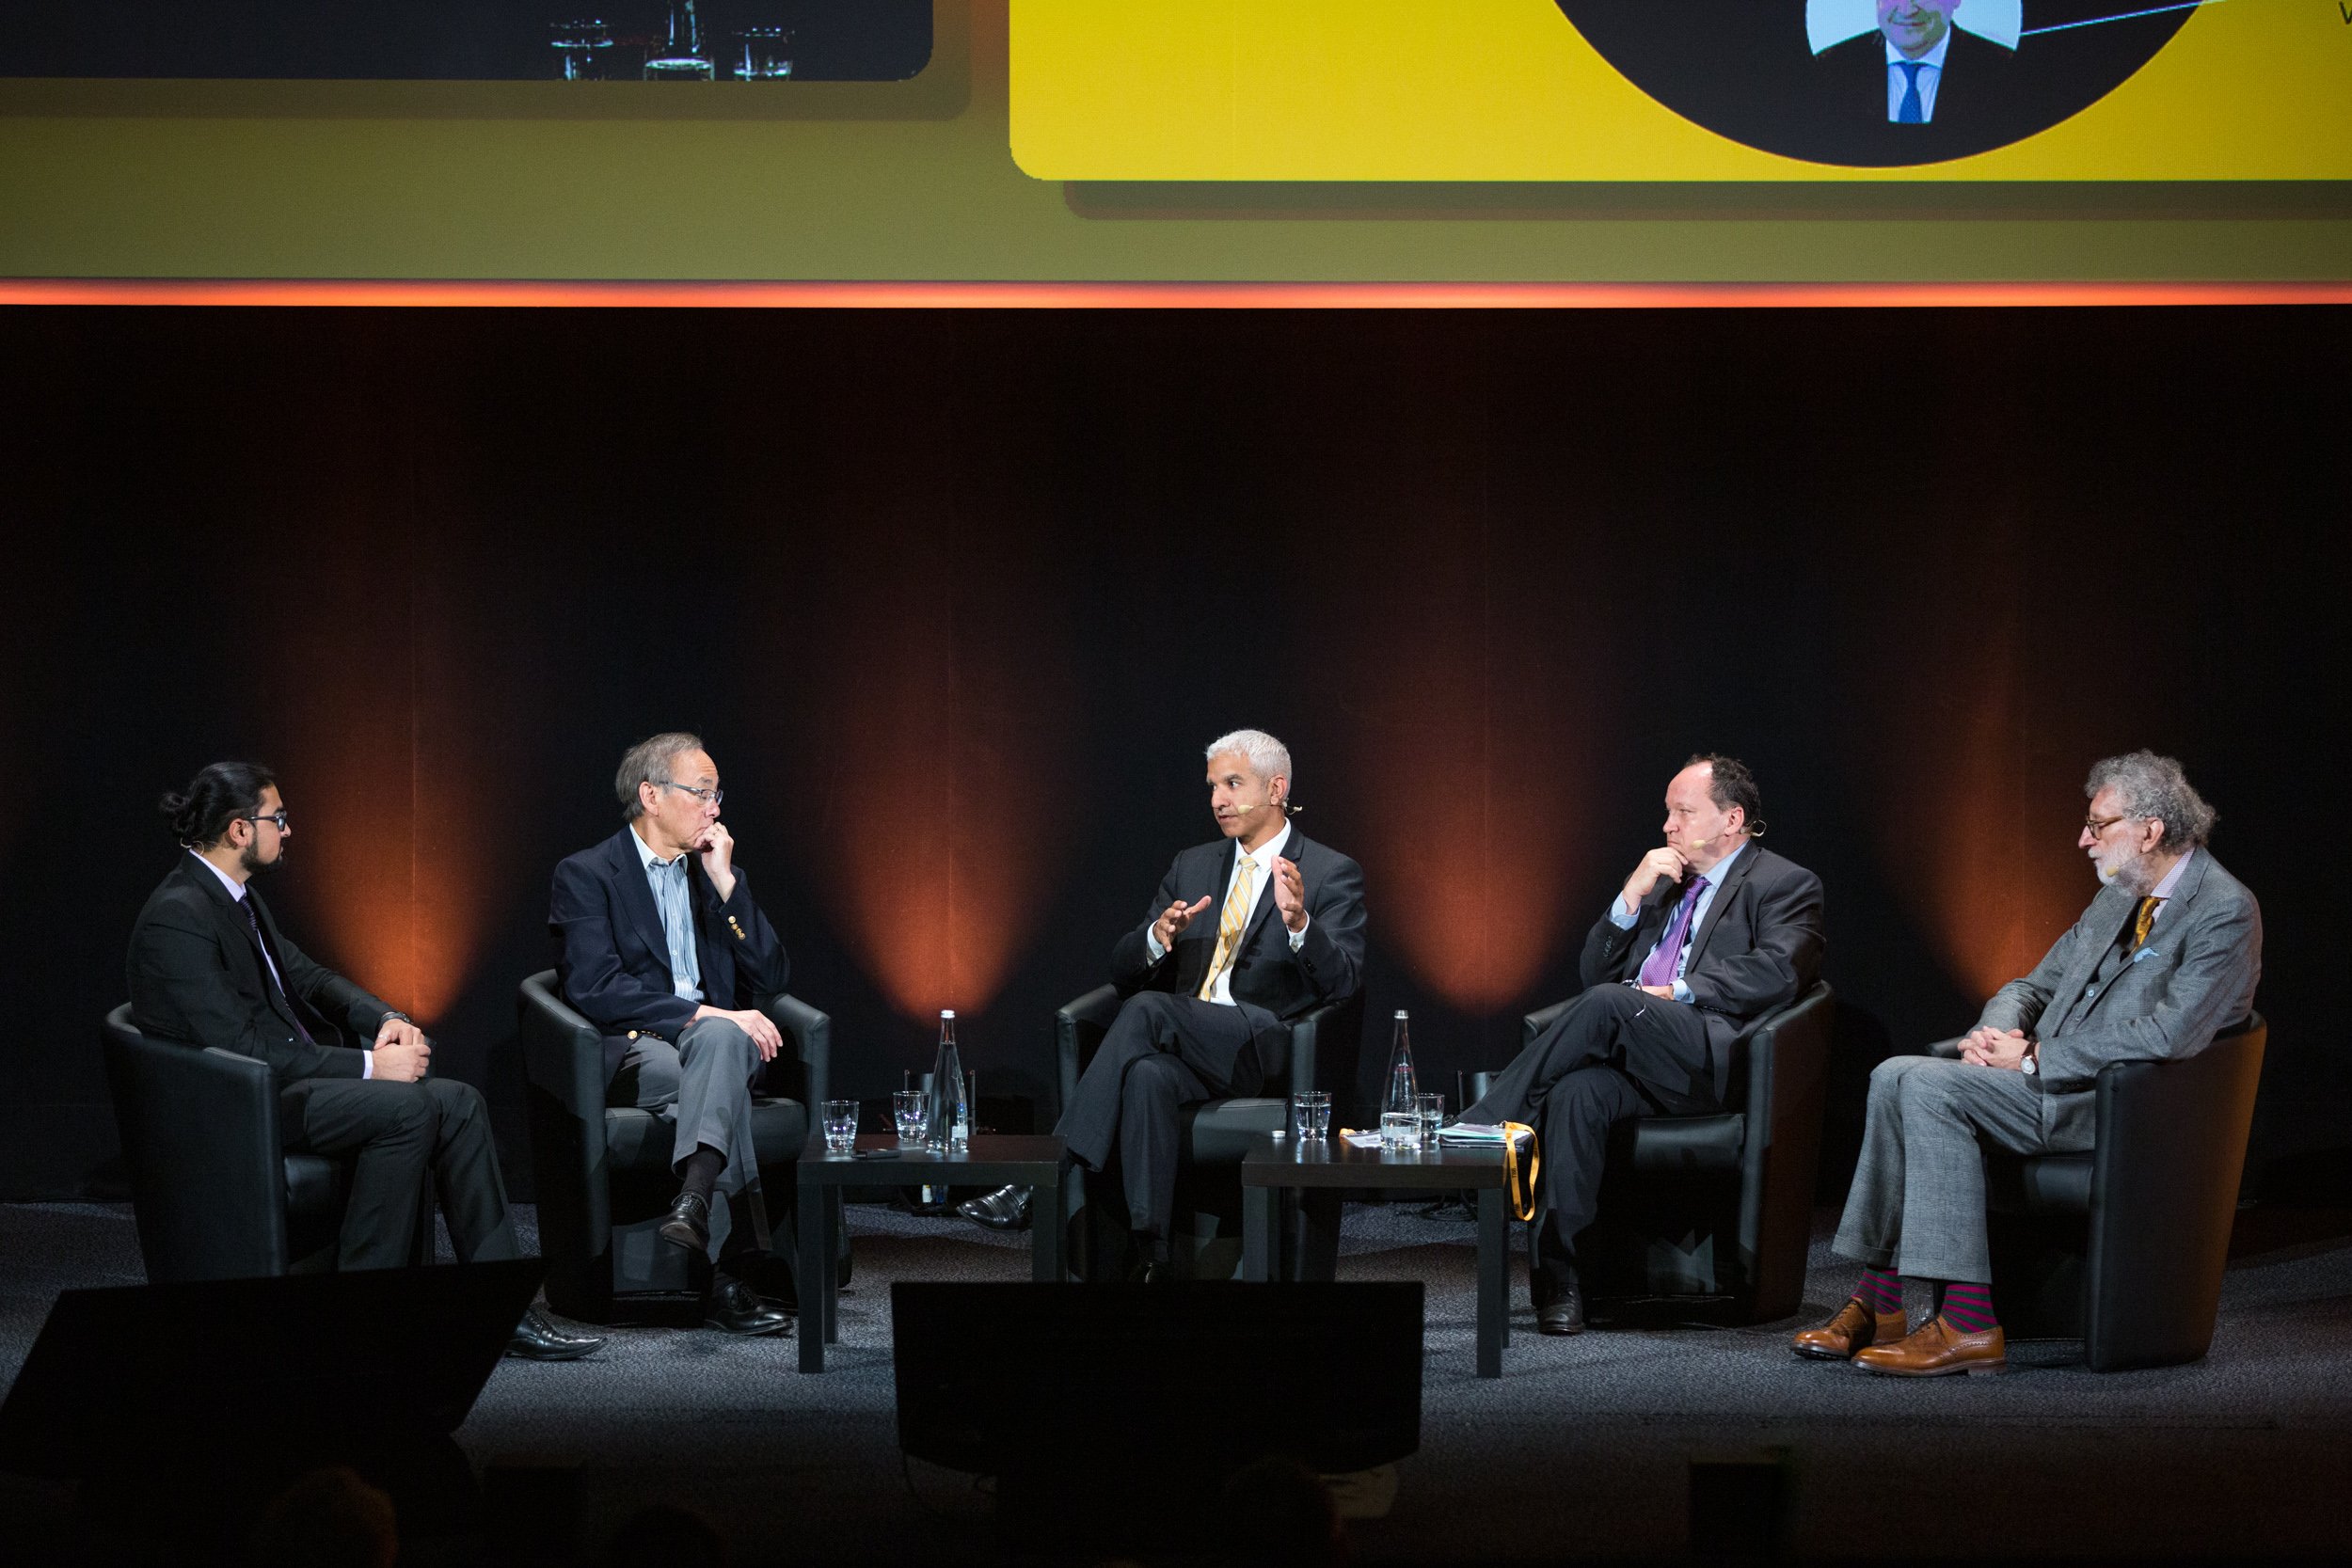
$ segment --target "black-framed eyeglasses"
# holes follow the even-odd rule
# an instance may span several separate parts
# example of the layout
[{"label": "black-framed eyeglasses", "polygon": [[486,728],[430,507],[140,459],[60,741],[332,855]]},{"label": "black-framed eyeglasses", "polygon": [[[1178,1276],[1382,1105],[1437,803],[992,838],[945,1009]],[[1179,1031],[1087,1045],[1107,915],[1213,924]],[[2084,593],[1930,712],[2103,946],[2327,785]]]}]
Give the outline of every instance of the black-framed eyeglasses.
[{"label": "black-framed eyeglasses", "polygon": [[723,788],[700,788],[664,780],[659,782],[665,787],[686,793],[707,804],[718,805],[723,802],[724,795]]},{"label": "black-framed eyeglasses", "polygon": [[239,819],[257,823],[266,821],[272,822],[281,833],[288,832],[290,828],[288,813],[283,807],[274,813],[246,816]]},{"label": "black-framed eyeglasses", "polygon": [[2106,818],[2087,818],[2084,825],[2084,832],[2095,838],[2103,834],[2106,829],[2122,821],[2135,819],[2137,814],[2121,814]]}]

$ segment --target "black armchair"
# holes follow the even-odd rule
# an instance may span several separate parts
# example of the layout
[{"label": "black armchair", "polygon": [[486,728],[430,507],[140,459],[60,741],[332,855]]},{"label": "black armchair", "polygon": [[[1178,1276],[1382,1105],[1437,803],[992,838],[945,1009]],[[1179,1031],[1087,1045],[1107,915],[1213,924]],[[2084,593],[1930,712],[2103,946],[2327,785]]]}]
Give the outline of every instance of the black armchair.
[{"label": "black armchair", "polygon": [[[2088,1366],[2098,1371],[2172,1365],[2199,1360],[2211,1345],[2266,1038],[2266,1023],[2257,1013],[2189,1058],[2111,1062],[2095,1077],[2095,1143],[2090,1152],[2019,1156],[1996,1152],[1988,1156],[1988,1222],[1996,1310],[2010,1338],[2081,1338]],[[1932,1054],[1957,1055],[1957,1040],[1930,1048]]]},{"label": "black armchair", "polygon": [[[547,1297],[557,1312],[593,1323],[691,1314],[708,1287],[699,1260],[659,1239],[658,1228],[676,1193],[669,1125],[650,1111],[606,1105],[601,1035],[561,998],[556,972],[548,969],[521,982],[518,1009]],[[787,994],[761,998],[758,1006],[785,1036],[786,1048],[769,1067],[752,1104],[755,1148],[775,1236],[770,1255],[787,1268],[798,1254],[791,1239],[797,1164],[818,1106],[829,1093],[831,1022],[827,1015]],[[713,1206],[714,1235],[723,1235],[725,1205]],[[841,1278],[849,1277],[845,1228]]]},{"label": "black armchair", "polygon": [[[1580,1281],[1590,1299],[1697,1298],[1726,1307],[1735,1322],[1760,1323],[1793,1315],[1802,1306],[1818,1164],[1834,996],[1828,985],[1817,982],[1804,996],[1760,1018],[1747,1034],[1745,1076],[1735,1076],[1734,1101],[1722,1112],[1703,1116],[1642,1117],[1618,1127],[1612,1138],[1596,1220],[1576,1243]],[[1532,1042],[1574,998],[1526,1016],[1526,1038]]]},{"label": "black armchair", "polygon": [[[1180,1125],[1177,1201],[1170,1246],[1178,1273],[1203,1277],[1237,1277],[1241,1260],[1241,1162],[1254,1138],[1286,1127],[1289,1094],[1311,1086],[1353,1085],[1361,1034],[1361,993],[1344,1002],[1319,1006],[1294,1020],[1269,1059],[1262,1061],[1269,1095],[1208,1101],[1184,1109]],[[1115,987],[1104,985],[1066,1005],[1056,1013],[1060,1104],[1067,1106],[1074,1095],[1078,1078],[1119,1012],[1122,1001]],[[1336,1193],[1310,1195],[1282,1243],[1284,1278],[1329,1281],[1336,1270],[1339,1216]],[[1123,1216],[1115,1227],[1086,1213],[1086,1172],[1073,1169],[1070,1205],[1077,1236],[1069,1255],[1082,1274],[1100,1271],[1105,1243],[1126,1232]]]},{"label": "black armchair", "polygon": [[[332,1272],[348,1193],[350,1162],[283,1150],[276,1088],[266,1063],[232,1053],[147,1037],[136,1028],[127,1004],[106,1015],[101,1040],[122,1148],[129,1168],[136,1228],[147,1275],[151,1284]],[[432,1206],[423,1206],[414,1259],[429,1262]]]}]

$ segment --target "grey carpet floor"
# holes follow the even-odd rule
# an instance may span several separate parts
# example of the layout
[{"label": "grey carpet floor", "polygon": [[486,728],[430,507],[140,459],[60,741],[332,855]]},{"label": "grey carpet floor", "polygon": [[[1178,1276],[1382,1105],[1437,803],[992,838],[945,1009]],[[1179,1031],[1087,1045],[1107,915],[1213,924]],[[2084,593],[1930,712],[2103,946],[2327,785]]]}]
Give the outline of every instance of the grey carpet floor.
[{"label": "grey carpet floor", "polygon": [[[2080,1559],[2346,1556],[2352,1542],[2352,1215],[2252,1211],[2245,1218],[2211,1355],[2192,1367],[2101,1376],[2067,1361],[2064,1344],[2019,1346],[2009,1376],[1893,1383],[1789,1355],[1788,1333],[1842,1301],[1851,1270],[1827,1254],[1828,1212],[1819,1214],[1804,1315],[1757,1328],[1601,1328],[1571,1339],[1537,1337],[1515,1278],[1515,1330],[1501,1381],[1472,1376],[1472,1252],[1468,1219],[1394,1207],[1353,1207],[1343,1228],[1342,1278],[1421,1278],[1427,1287],[1422,1445],[1401,1467],[1390,1511],[1350,1527],[1357,1557],[1365,1563],[1672,1558],[1689,1550],[1689,1467],[1693,1458],[1772,1456],[1791,1480],[1788,1547],[1804,1558]],[[581,1538],[590,1546],[648,1500],[683,1500],[723,1528],[742,1561],[896,1563],[997,1560],[989,1501],[965,1476],[902,1460],[895,1443],[887,1290],[893,1279],[1025,1279],[1026,1241],[877,1208],[852,1207],[856,1278],[840,1304],[840,1340],[822,1377],[798,1374],[793,1338],[743,1341],[673,1328],[617,1329],[602,1354],[580,1364],[502,1363],[457,1436],[475,1466],[579,1466]],[[141,1279],[128,1209],[95,1205],[0,1205],[0,1376],[13,1377],[56,1291]],[[0,1539],[63,1541],[60,1488],[0,1477]]]}]

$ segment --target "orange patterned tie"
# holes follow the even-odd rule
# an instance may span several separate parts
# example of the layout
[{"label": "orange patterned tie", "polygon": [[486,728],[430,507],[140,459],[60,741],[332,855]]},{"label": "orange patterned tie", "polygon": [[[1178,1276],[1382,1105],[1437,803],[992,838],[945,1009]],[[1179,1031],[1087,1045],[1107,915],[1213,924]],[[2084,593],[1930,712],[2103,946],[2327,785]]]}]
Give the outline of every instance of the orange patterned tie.
[{"label": "orange patterned tie", "polygon": [[2153,896],[2146,896],[2139,900],[2135,919],[2133,947],[2135,951],[2144,944],[2150,933],[2158,909],[2165,900]]},{"label": "orange patterned tie", "polygon": [[1217,941],[1211,962],[1197,994],[1200,1000],[1212,1000],[1216,980],[1232,960],[1251,908],[1255,864],[1254,860],[1245,857],[1240,860],[1237,873],[1220,916]]}]

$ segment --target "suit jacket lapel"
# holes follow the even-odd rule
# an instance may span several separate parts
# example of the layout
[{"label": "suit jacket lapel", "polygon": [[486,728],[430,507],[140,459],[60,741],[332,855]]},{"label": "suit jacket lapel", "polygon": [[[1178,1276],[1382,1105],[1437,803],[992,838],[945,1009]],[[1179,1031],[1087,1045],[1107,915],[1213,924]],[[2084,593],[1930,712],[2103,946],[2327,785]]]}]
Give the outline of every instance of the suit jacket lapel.
[{"label": "suit jacket lapel", "polygon": [[2094,900],[2091,913],[2096,913],[2099,901],[2114,895],[2109,911],[2091,923],[2091,940],[2086,941],[2074,955],[2058,990],[2044,1013],[2044,1019],[2055,1019],[2057,1027],[2064,1029],[2103,958],[2109,952],[2136,909],[2137,900],[2112,885],[2104,888]]},{"label": "suit jacket lapel", "polygon": [[1685,971],[1697,964],[1708,939],[1729,907],[1733,895],[1753,870],[1763,851],[1751,842],[1738,857],[1714,892],[1704,918],[1691,942]]},{"label": "suit jacket lapel", "polygon": [[658,961],[668,971],[670,965],[668,941],[642,859],[640,841],[632,829],[626,827],[610,843],[621,901]]}]

